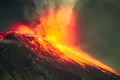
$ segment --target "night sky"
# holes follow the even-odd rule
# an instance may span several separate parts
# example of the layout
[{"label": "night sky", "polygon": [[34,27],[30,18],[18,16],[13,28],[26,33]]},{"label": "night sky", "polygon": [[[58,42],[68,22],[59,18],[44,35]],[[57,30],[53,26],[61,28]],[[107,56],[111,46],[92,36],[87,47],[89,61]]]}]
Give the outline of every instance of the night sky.
[{"label": "night sky", "polygon": [[[79,28],[82,32],[82,37],[80,37],[80,43],[75,46],[78,46],[83,50],[89,53],[96,58],[108,65],[120,71],[120,35],[120,9],[119,0],[78,0],[76,4],[75,5],[74,10],[76,11],[78,20],[78,26]],[[25,23],[34,24],[34,22],[36,19],[36,15],[37,10],[42,10],[44,9],[42,5],[43,2],[46,1],[52,2],[54,0],[33,0],[35,1],[29,0],[0,0],[0,32],[8,31],[11,27],[17,23]],[[81,34],[78,34],[78,36],[81,35]],[[57,5],[60,3],[56,4]]]},{"label": "night sky", "polygon": [[[81,46],[90,53],[94,56],[108,65],[117,69],[120,71],[120,39],[120,9],[119,0],[90,0],[84,4],[81,10],[81,15],[83,20],[82,21],[83,37],[82,44]],[[78,4],[77,3],[77,8],[79,9]],[[80,3],[80,1],[78,2]]]}]

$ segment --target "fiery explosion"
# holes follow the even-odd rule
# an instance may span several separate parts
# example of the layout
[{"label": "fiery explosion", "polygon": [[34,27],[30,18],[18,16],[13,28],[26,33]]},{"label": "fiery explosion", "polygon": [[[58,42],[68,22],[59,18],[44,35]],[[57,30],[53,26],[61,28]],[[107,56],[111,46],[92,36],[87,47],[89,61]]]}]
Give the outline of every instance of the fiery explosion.
[{"label": "fiery explosion", "polygon": [[[67,8],[60,8],[59,10],[55,11],[46,12],[46,15],[45,15],[41,17],[40,18],[41,23],[36,26],[35,26],[32,28],[28,27],[30,26],[25,24],[20,24],[16,25],[16,26],[12,32],[18,37],[25,46],[37,54],[40,58],[40,60],[43,60],[48,63],[48,65],[56,66],[56,64],[59,69],[64,68],[69,70],[72,68],[68,66],[67,68],[63,67],[62,65],[58,65],[58,63],[65,65],[69,63],[78,66],[87,71],[89,71],[90,70],[86,68],[89,66],[93,67],[99,70],[104,73],[110,74],[112,73],[117,75],[120,76],[120,73],[107,66],[95,59],[91,57],[84,52],[80,50],[77,50],[73,48],[67,46],[68,44],[73,45],[75,42],[76,44],[76,35],[75,28],[76,30],[75,19],[75,12],[71,10],[73,9]],[[1,37],[2,40],[7,34],[5,35],[2,34]],[[53,61],[53,57],[54,59],[56,61]],[[45,51],[44,53],[42,52]],[[55,64],[50,64],[53,63]]]}]

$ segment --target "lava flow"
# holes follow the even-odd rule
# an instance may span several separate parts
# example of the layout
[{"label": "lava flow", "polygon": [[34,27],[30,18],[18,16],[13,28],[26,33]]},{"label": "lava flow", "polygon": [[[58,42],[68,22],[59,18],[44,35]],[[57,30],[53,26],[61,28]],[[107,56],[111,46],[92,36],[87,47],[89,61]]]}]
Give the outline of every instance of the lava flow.
[{"label": "lava flow", "polygon": [[[44,64],[45,63],[47,63],[47,66],[51,66],[55,67],[55,66],[60,69],[64,69],[77,74],[81,73],[82,75],[81,69],[86,70],[84,71],[89,72],[89,67],[91,67],[98,70],[98,72],[104,73],[110,75],[110,74],[114,74],[118,76],[120,76],[120,73],[113,69],[105,65],[99,61],[86,54],[86,53],[80,50],[77,50],[70,47],[65,44],[68,40],[69,44],[71,40],[72,42],[73,40],[72,44],[75,40],[75,33],[73,30],[72,33],[70,33],[67,31],[65,30],[68,29],[70,30],[74,29],[75,23],[75,16],[74,12],[73,12],[69,9],[61,9],[55,12],[52,12],[44,16],[39,20],[41,20],[41,24],[36,26],[32,28],[31,29],[28,25],[22,24],[20,24],[16,26],[15,30],[13,30],[13,32],[27,48],[31,50],[36,53],[36,55],[40,58],[39,61]],[[76,70],[76,67],[80,67],[78,68]],[[64,13],[68,13],[69,14],[64,14]],[[71,70],[74,69],[73,71]],[[2,38],[2,35],[1,36]]]}]

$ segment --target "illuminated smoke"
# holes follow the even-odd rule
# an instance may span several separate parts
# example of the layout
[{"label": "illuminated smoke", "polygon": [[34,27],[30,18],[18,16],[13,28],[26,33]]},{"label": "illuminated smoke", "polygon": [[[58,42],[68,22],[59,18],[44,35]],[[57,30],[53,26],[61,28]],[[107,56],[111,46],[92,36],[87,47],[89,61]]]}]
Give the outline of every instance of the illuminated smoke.
[{"label": "illuminated smoke", "polygon": [[[41,5],[40,7],[44,8],[39,10],[38,11],[39,16],[40,14],[39,22],[40,20],[40,24],[36,24],[38,25],[34,26],[34,29],[38,35],[38,36],[42,36],[47,39],[53,42],[57,42],[65,45],[75,45],[76,41],[77,43],[76,36],[76,31],[75,33],[76,27],[76,15],[74,10],[73,10],[76,0],[44,0],[46,1],[41,1],[41,3],[42,7]],[[37,7],[39,7],[38,5]]]}]

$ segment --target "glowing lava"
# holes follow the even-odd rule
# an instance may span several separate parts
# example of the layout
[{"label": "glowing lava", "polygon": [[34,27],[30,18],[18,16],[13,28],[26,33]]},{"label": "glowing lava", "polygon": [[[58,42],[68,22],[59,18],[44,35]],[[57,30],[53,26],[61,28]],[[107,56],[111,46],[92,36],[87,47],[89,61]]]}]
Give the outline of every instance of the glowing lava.
[{"label": "glowing lava", "polygon": [[[73,11],[72,13],[72,10],[68,8],[67,9],[63,8],[56,11],[50,12],[46,15],[40,18],[41,24],[38,25],[33,28],[29,28],[29,26],[28,25],[20,24],[15,28],[13,32],[17,35],[26,46],[28,48],[35,52],[42,60],[47,60],[45,61],[49,62],[53,61],[54,63],[56,62],[51,59],[54,58],[57,60],[55,61],[62,64],[63,63],[71,62],[69,63],[74,64],[79,64],[77,65],[82,66],[83,69],[87,70],[87,67],[88,65],[98,69],[101,71],[110,74],[107,72],[113,73],[120,76],[120,73],[105,65],[97,60],[96,60],[85,53],[85,52],[78,50],[73,49],[67,46],[64,46],[69,43],[73,44],[76,40],[75,34],[76,35],[74,30],[75,22],[75,15]],[[34,38],[31,40],[25,36],[26,34],[31,36]],[[41,53],[44,51],[46,53]],[[49,59],[48,56],[51,56]],[[65,45],[63,45],[64,43]]]},{"label": "glowing lava", "polygon": [[[27,34],[12,32],[14,33],[7,33],[5,34],[6,36],[10,34],[14,34],[15,36],[19,38],[19,39],[26,47],[34,52],[37,56],[37,58],[36,59],[40,61],[40,63],[44,64],[44,63],[51,66],[56,67],[60,69],[65,69],[76,74],[79,73],[77,74],[81,73],[81,68],[86,71],[85,74],[88,70],[89,72],[88,66],[93,68],[94,69],[100,70],[100,71],[109,75],[115,74],[116,75],[120,76],[120,73],[113,69],[105,65],[99,61],[86,54],[85,52],[78,50],[73,49],[67,46],[56,43],[52,43],[45,39],[41,37],[37,37],[33,35],[29,34],[28,36]],[[76,68],[78,72],[77,73],[70,70],[74,69],[72,68]],[[3,37],[4,36],[5,38],[4,34],[0,35]],[[70,66],[67,64],[70,64],[74,66]]]},{"label": "glowing lava", "polygon": [[76,31],[75,20],[75,14],[72,10],[71,8],[60,8],[60,9],[56,11],[52,11],[46,12],[46,14],[40,18],[41,24],[37,25],[34,30],[38,33],[36,34],[41,37],[41,36],[50,41],[66,45],[74,45],[76,42],[76,37],[75,39],[76,35],[76,33],[75,29]]}]

